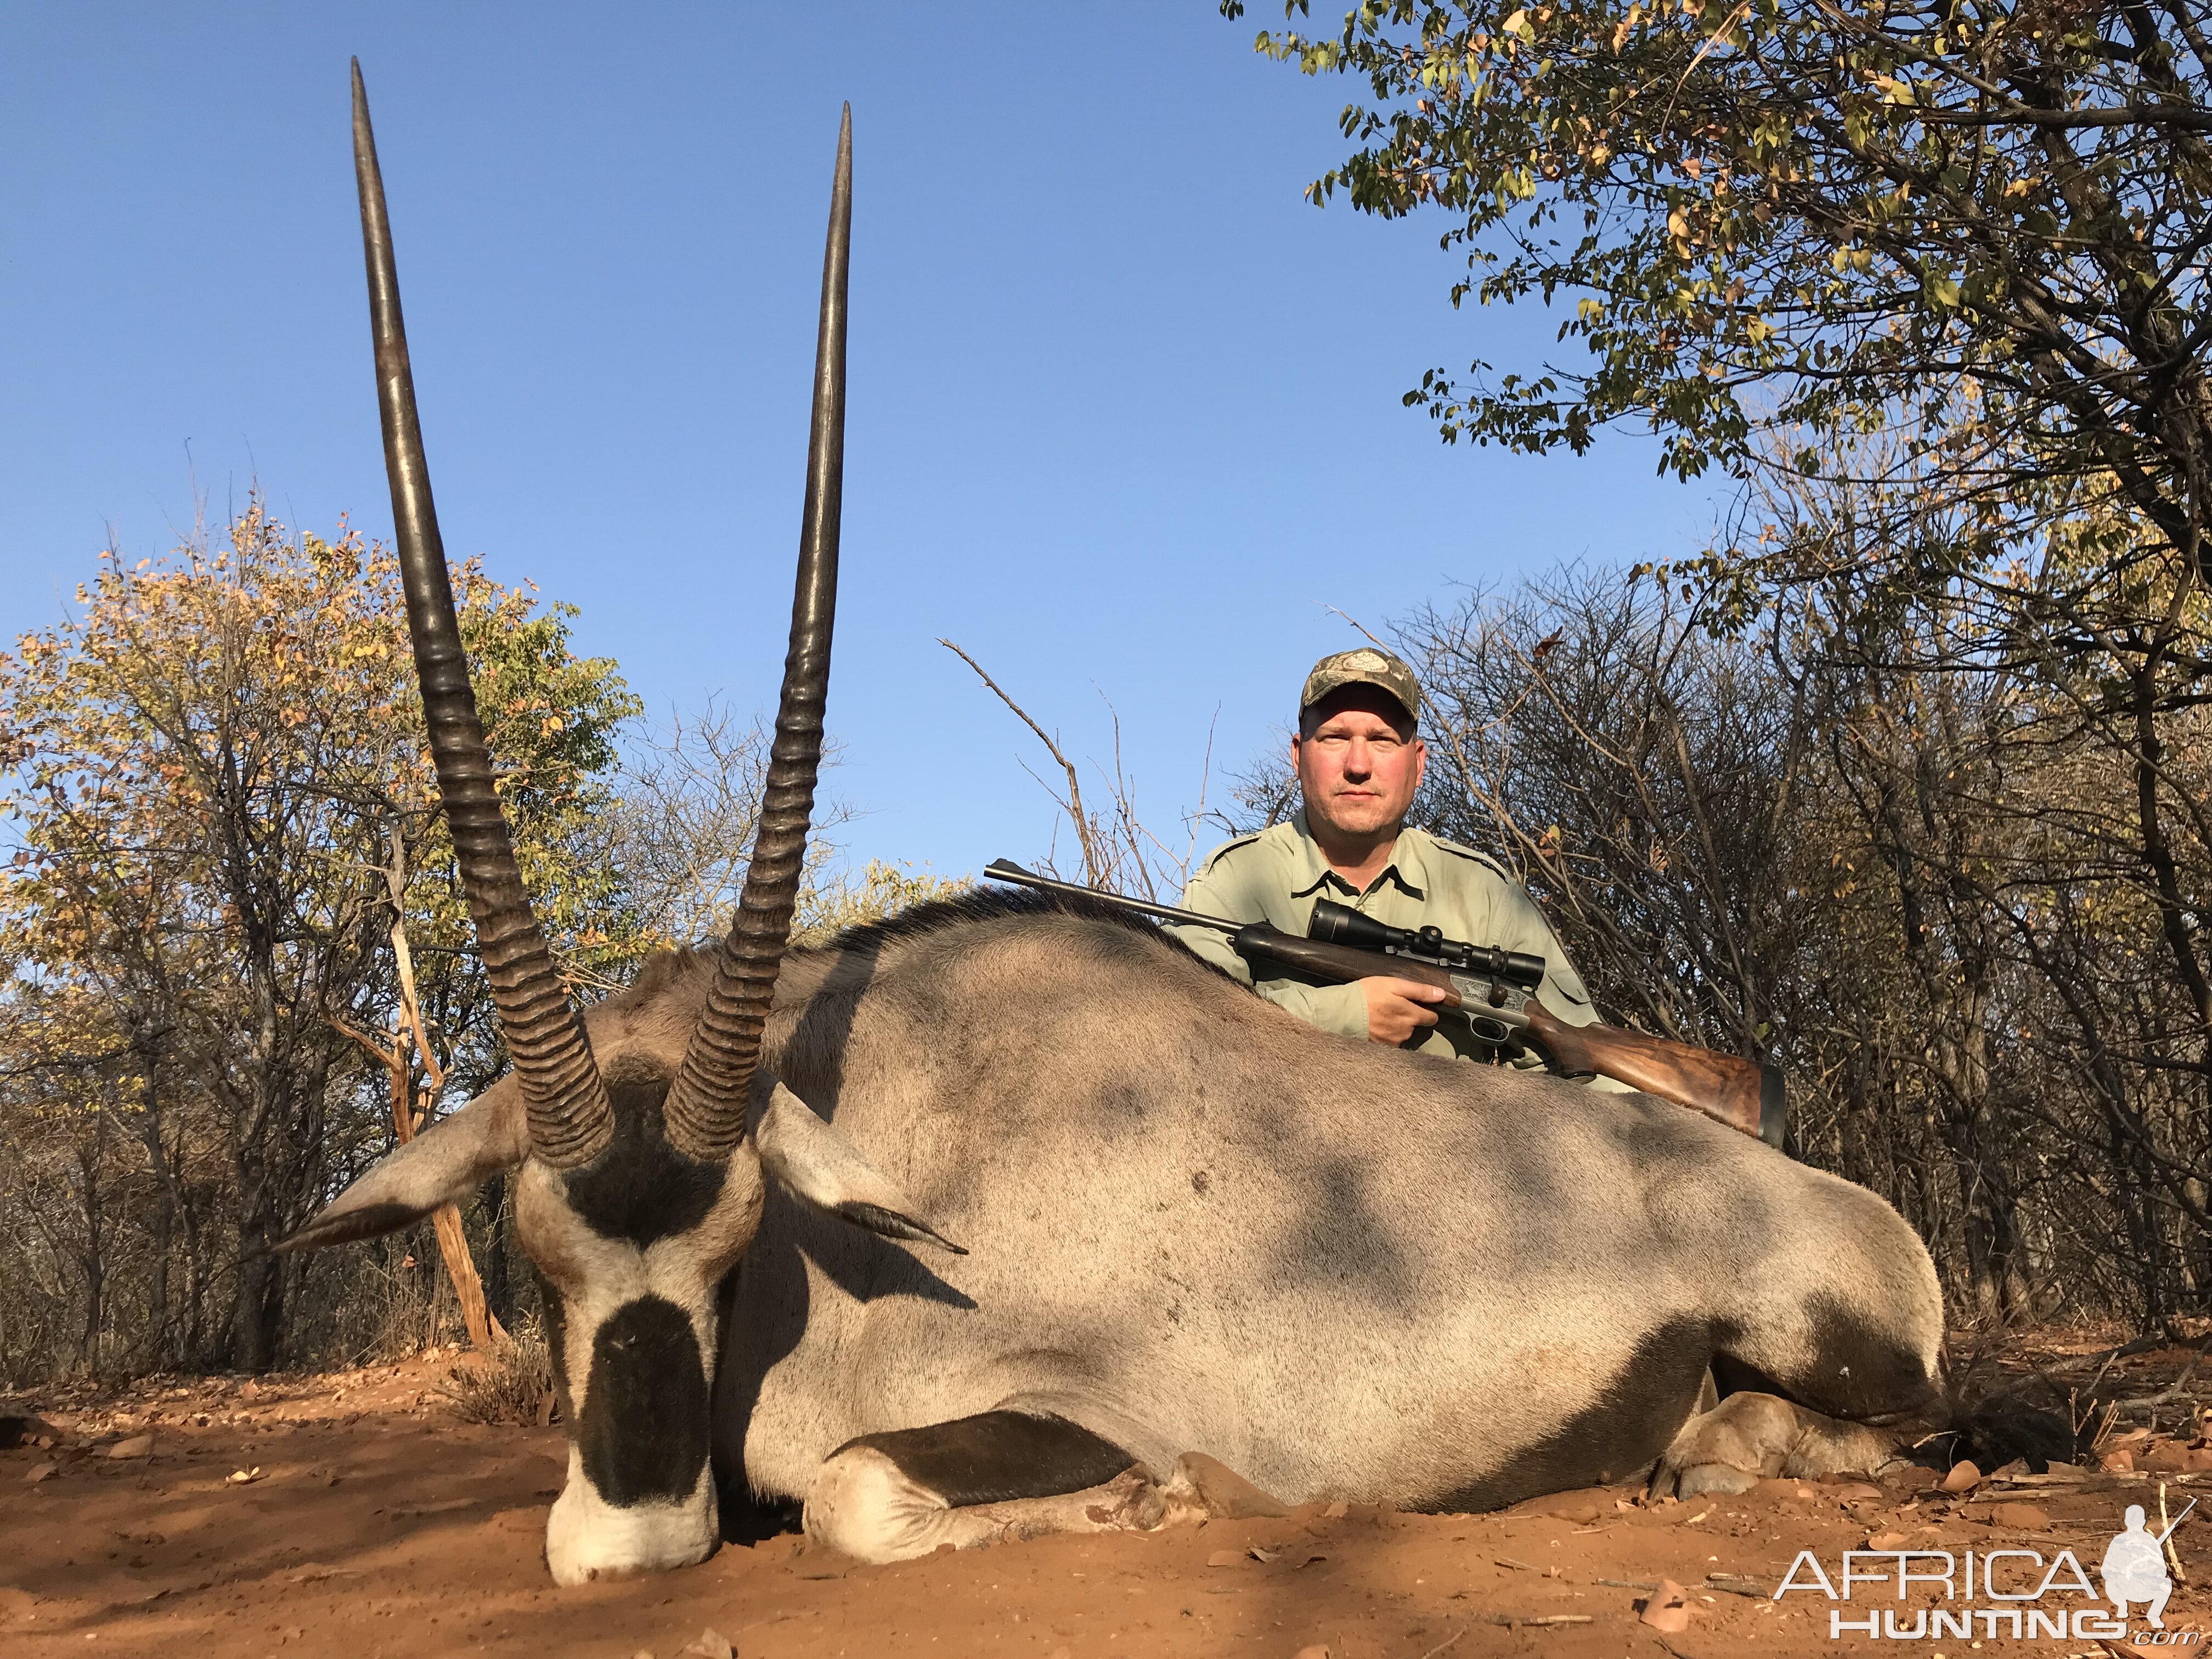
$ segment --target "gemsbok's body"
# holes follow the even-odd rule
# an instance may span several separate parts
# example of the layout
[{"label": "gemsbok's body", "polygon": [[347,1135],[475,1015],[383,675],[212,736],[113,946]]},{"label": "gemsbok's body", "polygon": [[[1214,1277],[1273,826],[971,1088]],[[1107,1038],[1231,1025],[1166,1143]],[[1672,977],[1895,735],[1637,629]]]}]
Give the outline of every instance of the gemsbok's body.
[{"label": "gemsbok's body", "polygon": [[1307,1027],[1235,985],[1148,926],[1057,902],[981,896],[922,908],[817,950],[784,952],[817,759],[835,592],[850,121],[833,199],[799,592],[762,834],[728,940],[653,960],[633,988],[577,1017],[552,971],[508,848],[460,653],[416,422],[381,187],[356,70],[356,144],[394,514],[439,776],[515,1073],[384,1161],[287,1243],[300,1249],[388,1231],[514,1170],[518,1237],[539,1270],[571,1434],[569,1478],[548,1522],[548,1563],[562,1583],[700,1560],[744,1504],[796,1502],[814,1536],[874,1560],[1053,1529],[1152,1527],[1180,1514],[1329,1497],[1465,1508],[1643,1473],[1672,1491],[1738,1490],[1762,1474],[1874,1468],[1949,1419],[1937,1372],[1942,1299],[1925,1249],[1875,1195],[1664,1102],[1360,1045]]}]

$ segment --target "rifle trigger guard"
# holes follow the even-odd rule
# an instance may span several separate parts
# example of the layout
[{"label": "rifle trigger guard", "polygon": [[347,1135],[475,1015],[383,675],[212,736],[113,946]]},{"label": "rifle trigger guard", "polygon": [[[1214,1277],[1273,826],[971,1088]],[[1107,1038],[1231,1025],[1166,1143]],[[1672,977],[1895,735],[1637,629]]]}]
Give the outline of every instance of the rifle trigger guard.
[{"label": "rifle trigger guard", "polygon": [[1515,1035],[1511,1028],[1496,1020],[1486,1018],[1480,1012],[1463,1009],[1473,1033],[1480,1041],[1503,1045]]}]

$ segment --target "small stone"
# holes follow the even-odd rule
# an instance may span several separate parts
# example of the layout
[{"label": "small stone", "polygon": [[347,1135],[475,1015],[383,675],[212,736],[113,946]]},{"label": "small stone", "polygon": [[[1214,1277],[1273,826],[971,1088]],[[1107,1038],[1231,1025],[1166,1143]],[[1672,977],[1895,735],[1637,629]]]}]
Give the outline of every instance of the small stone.
[{"label": "small stone", "polygon": [[1243,1551],[1231,1549],[1212,1551],[1208,1556],[1206,1565],[1210,1567],[1227,1567],[1241,1565],[1247,1558]]},{"label": "small stone", "polygon": [[730,1641],[710,1626],[703,1629],[701,1635],[680,1650],[683,1656],[694,1656],[697,1659],[734,1659],[734,1650]]},{"label": "small stone", "polygon": [[59,1465],[50,1461],[36,1464],[27,1472],[25,1478],[27,1484],[36,1485],[50,1478],[58,1473]]},{"label": "small stone", "polygon": [[1301,1648],[1294,1656],[1294,1659],[1333,1659],[1333,1653],[1329,1645],[1316,1644]]},{"label": "small stone", "polygon": [[2022,1529],[2039,1529],[2050,1525],[2050,1517],[2045,1510],[2035,1505],[2024,1503],[2007,1503],[1995,1505],[1989,1513],[1991,1523],[1997,1526]]},{"label": "small stone", "polygon": [[150,1456],[154,1449],[155,1437],[151,1432],[145,1432],[118,1441],[108,1448],[106,1455],[112,1459],[135,1459]]},{"label": "small stone", "polygon": [[1342,1519],[1348,1516],[1349,1510],[1348,1502],[1340,1499],[1332,1502],[1323,1510],[1324,1517],[1331,1519]]}]

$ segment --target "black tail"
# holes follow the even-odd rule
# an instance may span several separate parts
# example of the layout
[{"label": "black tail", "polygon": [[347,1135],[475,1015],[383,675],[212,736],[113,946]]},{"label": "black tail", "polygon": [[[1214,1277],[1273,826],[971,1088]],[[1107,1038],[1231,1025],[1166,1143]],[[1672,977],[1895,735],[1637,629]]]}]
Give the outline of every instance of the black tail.
[{"label": "black tail", "polygon": [[1999,1391],[1970,1405],[1960,1401],[1955,1406],[1951,1434],[1930,1441],[1929,1450],[1945,1451],[1944,1439],[1949,1439],[1946,1463],[1970,1458],[1984,1474],[2021,1460],[2035,1474],[2045,1473],[2051,1462],[2072,1462],[2077,1452],[2077,1435],[2065,1415],[2028,1405],[2007,1391]]}]

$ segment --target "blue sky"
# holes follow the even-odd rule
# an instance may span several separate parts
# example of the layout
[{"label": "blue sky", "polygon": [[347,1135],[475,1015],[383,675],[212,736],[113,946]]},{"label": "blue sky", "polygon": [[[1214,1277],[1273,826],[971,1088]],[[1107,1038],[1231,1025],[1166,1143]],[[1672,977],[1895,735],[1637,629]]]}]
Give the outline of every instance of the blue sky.
[{"label": "blue sky", "polygon": [[1303,185],[1340,157],[1344,82],[1307,80],[1251,52],[1252,22],[1224,23],[1211,0],[1124,0],[1109,6],[831,4],[799,6],[15,5],[0,22],[0,633],[51,623],[111,533],[134,558],[163,552],[192,517],[194,482],[220,516],[258,482],[289,524],[388,534],[347,128],[347,57],[360,54],[377,121],[428,448],[447,548],[580,605],[579,647],[616,658],[658,717],[718,695],[746,709],[773,702],[796,541],[822,231],[839,101],[854,103],[856,182],[843,582],[830,718],[845,757],[830,787],[862,814],[841,833],[848,852],[962,871],[1045,847],[1054,810],[1021,764],[1042,761],[1034,740],[936,640],[957,640],[1080,756],[1110,760],[1109,697],[1146,817],[1169,829],[1195,793],[1210,724],[1218,769],[1273,744],[1310,661],[1357,639],[1331,605],[1376,624],[1457,585],[1508,582],[1572,556],[1623,562],[1697,544],[1714,513],[1711,490],[1656,479],[1648,440],[1609,436],[1589,457],[1532,459],[1443,446],[1400,396],[1429,367],[1481,356],[1526,372],[1557,349],[1540,312],[1451,311],[1439,219],[1391,225],[1303,202]]}]

